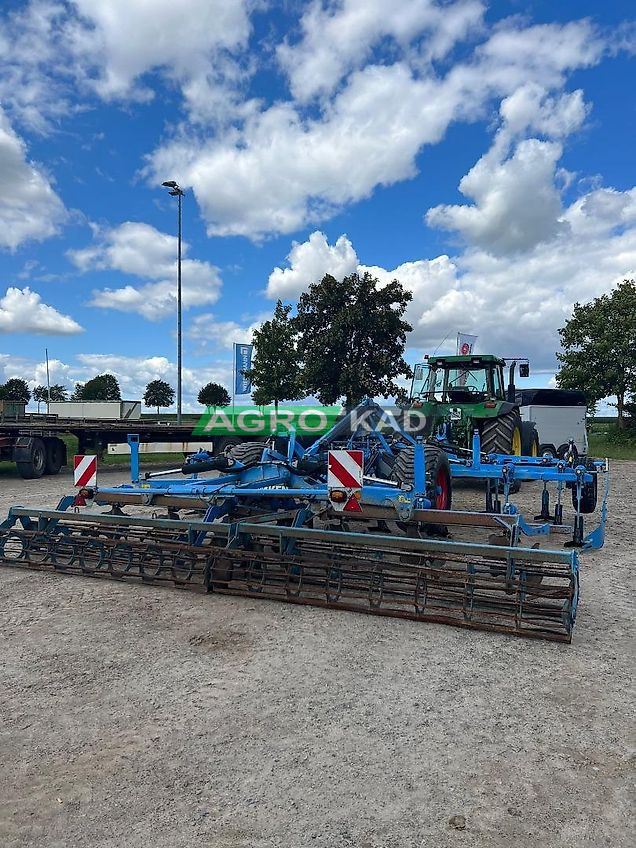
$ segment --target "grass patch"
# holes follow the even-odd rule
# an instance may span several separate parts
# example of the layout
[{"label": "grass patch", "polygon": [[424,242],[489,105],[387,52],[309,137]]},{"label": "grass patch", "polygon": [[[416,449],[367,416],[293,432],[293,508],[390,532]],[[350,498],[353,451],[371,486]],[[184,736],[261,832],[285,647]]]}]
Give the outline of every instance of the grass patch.
[{"label": "grass patch", "polygon": [[600,427],[599,431],[592,431],[589,435],[589,454],[594,457],[615,459],[636,460],[636,441],[626,441],[622,443],[618,443],[612,438],[612,434],[606,428],[604,433]]}]

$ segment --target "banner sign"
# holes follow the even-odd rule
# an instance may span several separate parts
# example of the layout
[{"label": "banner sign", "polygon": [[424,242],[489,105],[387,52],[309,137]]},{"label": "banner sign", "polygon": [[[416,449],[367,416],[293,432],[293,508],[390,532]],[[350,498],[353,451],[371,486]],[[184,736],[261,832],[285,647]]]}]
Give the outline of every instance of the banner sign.
[{"label": "banner sign", "polygon": [[251,381],[241,372],[251,369],[253,345],[249,344],[240,344],[234,343],[234,372],[235,378],[234,395],[242,395],[251,393]]},{"label": "banner sign", "polygon": [[459,333],[457,335],[457,355],[469,355],[473,353],[478,336],[474,335]]}]

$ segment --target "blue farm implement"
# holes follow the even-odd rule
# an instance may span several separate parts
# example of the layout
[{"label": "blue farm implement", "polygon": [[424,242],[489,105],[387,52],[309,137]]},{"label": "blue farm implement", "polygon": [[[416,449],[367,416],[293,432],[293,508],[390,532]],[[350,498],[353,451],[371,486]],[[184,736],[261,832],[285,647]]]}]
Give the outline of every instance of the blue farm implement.
[{"label": "blue farm implement", "polygon": [[[421,442],[385,416],[381,408],[367,400],[308,448],[300,447],[293,433],[266,443],[240,445],[219,458],[199,453],[178,470],[139,476],[138,437],[130,436],[132,483],[117,487],[88,489],[62,499],[55,510],[13,507],[0,527],[0,564],[152,584],[365,612],[570,642],[576,614],[579,583],[579,550],[602,545],[605,503],[598,529],[583,536],[581,502],[604,468],[526,462],[520,457],[482,457],[477,443],[470,458],[448,457],[438,446]],[[509,480],[515,476],[573,488],[578,498],[569,547],[550,551],[539,544],[552,530],[567,531],[559,516],[528,522],[509,499]],[[452,511],[452,480],[458,476],[487,478],[498,492],[491,513]]]}]

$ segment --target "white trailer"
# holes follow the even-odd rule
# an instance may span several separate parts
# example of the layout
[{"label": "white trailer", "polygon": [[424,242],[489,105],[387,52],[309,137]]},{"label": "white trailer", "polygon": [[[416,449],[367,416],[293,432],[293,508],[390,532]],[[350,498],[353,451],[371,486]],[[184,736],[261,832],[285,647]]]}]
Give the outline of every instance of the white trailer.
[{"label": "white trailer", "polygon": [[87,401],[77,402],[73,401],[57,402],[52,401],[49,405],[49,414],[63,418],[87,420],[141,420],[141,401],[123,401]]},{"label": "white trailer", "polygon": [[540,443],[540,454],[550,453],[554,456],[562,455],[572,439],[579,455],[586,455],[588,451],[588,442],[586,426],[587,405],[583,392],[557,389],[523,389],[516,392],[516,400],[519,405],[522,420],[534,422]]}]

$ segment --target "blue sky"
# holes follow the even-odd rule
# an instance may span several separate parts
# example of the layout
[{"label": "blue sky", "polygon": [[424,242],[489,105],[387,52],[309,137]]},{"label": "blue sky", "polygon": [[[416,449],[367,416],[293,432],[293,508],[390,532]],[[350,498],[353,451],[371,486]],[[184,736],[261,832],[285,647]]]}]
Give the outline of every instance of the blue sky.
[{"label": "blue sky", "polygon": [[269,315],[277,297],[293,301],[314,279],[369,268],[382,280],[398,277],[413,293],[408,359],[416,361],[450,335],[441,349],[452,352],[455,331],[476,333],[481,351],[532,357],[534,384],[548,384],[554,372],[558,333],[574,302],[596,296],[636,271],[636,191],[632,177],[636,132],[633,4],[625,2],[482,2],[478,0],[350,0],[311,2],[252,0],[155,0],[151,17],[145,0],[35,0],[29,3],[4,0],[0,8],[0,178],[5,189],[0,214],[0,380],[16,376],[43,383],[44,347],[49,347],[53,380],[70,386],[106,369],[117,375],[127,398],[139,398],[147,381],[161,376],[175,383],[175,302],[176,206],[160,182],[176,178],[184,189],[185,406],[194,409],[198,387],[212,379],[230,385],[232,341],[249,341],[251,328]]}]

